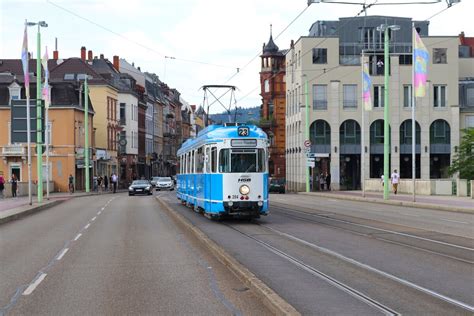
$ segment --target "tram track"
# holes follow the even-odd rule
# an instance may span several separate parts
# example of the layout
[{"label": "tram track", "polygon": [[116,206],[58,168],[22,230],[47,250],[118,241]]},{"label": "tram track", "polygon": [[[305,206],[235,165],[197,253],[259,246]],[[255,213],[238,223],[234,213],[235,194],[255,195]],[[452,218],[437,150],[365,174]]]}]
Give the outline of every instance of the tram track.
[{"label": "tram track", "polygon": [[[474,264],[474,248],[463,245],[453,244],[453,243],[421,236],[410,233],[382,228],[370,225],[357,223],[344,219],[331,217],[331,214],[335,216],[338,214],[325,212],[320,214],[316,213],[292,209],[279,206],[273,206],[271,210],[283,216],[302,221],[322,225],[353,233],[358,235],[372,238],[386,242],[415,249],[469,264]],[[458,237],[460,240],[465,238]],[[340,217],[348,217],[343,215]],[[289,211],[293,214],[288,214]]]},{"label": "tram track", "polygon": [[[267,231],[303,246],[309,248],[318,253],[325,254],[343,262],[385,279],[392,281],[403,287],[416,291],[436,300],[440,300],[450,305],[455,306],[469,313],[474,313],[474,306],[455,299],[386,272],[380,270],[342,255],[336,252],[314,244],[292,235],[273,228],[267,225],[256,222],[255,225],[262,228]],[[389,307],[378,299],[374,298],[369,295],[364,293],[353,286],[347,284],[328,274],[310,264],[306,263],[295,256],[255,236],[269,236],[269,234],[259,233],[248,233],[238,228],[239,224],[223,224],[231,229],[248,238],[254,241],[274,254],[316,277],[317,277],[357,299],[376,309],[386,315],[400,315],[403,313]]]}]

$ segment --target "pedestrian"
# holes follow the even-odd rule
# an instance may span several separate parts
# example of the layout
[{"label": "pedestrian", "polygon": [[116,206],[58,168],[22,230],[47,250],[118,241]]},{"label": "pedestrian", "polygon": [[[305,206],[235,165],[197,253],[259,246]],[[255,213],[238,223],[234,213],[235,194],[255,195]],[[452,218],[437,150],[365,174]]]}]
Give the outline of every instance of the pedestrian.
[{"label": "pedestrian", "polygon": [[104,177],[104,191],[107,192],[108,192],[108,188],[109,182],[108,177],[106,174]]},{"label": "pedestrian", "polygon": [[15,174],[12,174],[11,180],[10,181],[11,185],[12,197],[17,197],[17,184],[18,180]]},{"label": "pedestrian", "polygon": [[74,176],[73,178],[72,174],[70,174],[68,180],[69,184],[69,188],[70,194],[74,193]]},{"label": "pedestrian", "polygon": [[320,188],[321,191],[324,191],[325,179],[325,177],[323,173],[321,173],[319,178]]},{"label": "pedestrian", "polygon": [[97,180],[98,186],[98,191],[99,193],[102,192],[102,185],[103,179],[101,175],[100,174]]},{"label": "pedestrian", "polygon": [[391,181],[393,189],[394,194],[397,194],[398,186],[400,177],[398,173],[397,174],[397,169],[394,169],[394,171],[391,176]]},{"label": "pedestrian", "polygon": [[111,179],[113,187],[113,193],[116,193],[117,184],[118,178],[116,174],[114,172],[111,177]]},{"label": "pedestrian", "polygon": [[331,189],[331,175],[328,171],[326,174],[326,178],[327,190],[330,191]]},{"label": "pedestrian", "polygon": [[97,179],[98,179],[96,175],[93,177],[93,191],[97,192],[98,188],[97,183]]},{"label": "pedestrian", "polygon": [[3,171],[0,171],[0,198],[2,199],[4,198],[4,194],[3,192],[5,188],[5,181],[3,175]]},{"label": "pedestrian", "polygon": [[383,188],[384,185],[384,176],[382,173],[381,178],[381,182]]}]

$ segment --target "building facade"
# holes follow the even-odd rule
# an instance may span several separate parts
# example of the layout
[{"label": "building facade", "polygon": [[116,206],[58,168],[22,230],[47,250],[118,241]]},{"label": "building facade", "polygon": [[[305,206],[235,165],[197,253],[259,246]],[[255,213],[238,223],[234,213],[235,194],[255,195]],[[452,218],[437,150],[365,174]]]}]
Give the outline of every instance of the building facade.
[{"label": "building facade", "polygon": [[263,45],[263,51],[261,56],[261,69],[260,74],[261,94],[262,98],[260,126],[268,135],[270,144],[269,173],[271,178],[286,178],[285,148],[285,136],[286,126],[285,122],[286,90],[286,86],[285,82],[286,74],[285,56],[286,50],[280,50],[273,40],[271,34],[268,43]]},{"label": "building facade", "polygon": [[[321,175],[331,174],[331,188],[338,190],[360,189],[362,180],[379,179],[383,172],[383,158],[384,137],[383,128],[384,108],[383,35],[375,29],[382,24],[399,25],[401,30],[389,32],[390,42],[389,101],[390,123],[390,170],[398,169],[402,179],[412,177],[411,95],[412,91],[412,20],[408,18],[373,16],[367,17],[341,19],[337,21],[318,21],[312,25],[309,36],[302,37],[292,45],[286,56],[287,64],[286,144],[287,150],[287,188],[292,191],[305,191],[307,156],[304,151],[305,132],[308,127],[311,144],[309,156],[315,159],[315,167],[310,169],[310,179],[312,190],[319,190],[318,184]],[[459,36],[428,36],[428,22],[415,22],[415,26],[430,54],[428,70],[427,95],[416,100],[416,178],[423,180],[448,178],[447,170],[459,145],[460,133],[460,106],[459,97],[460,79],[474,77],[471,65],[460,70],[461,65],[472,64],[472,59],[461,60],[459,56]],[[361,59],[368,63],[372,82],[371,90],[373,107],[372,111],[365,111],[364,124],[362,126],[362,88]],[[309,127],[307,126],[305,113],[306,99],[305,88],[308,84]],[[365,157],[362,161],[362,149]]]}]

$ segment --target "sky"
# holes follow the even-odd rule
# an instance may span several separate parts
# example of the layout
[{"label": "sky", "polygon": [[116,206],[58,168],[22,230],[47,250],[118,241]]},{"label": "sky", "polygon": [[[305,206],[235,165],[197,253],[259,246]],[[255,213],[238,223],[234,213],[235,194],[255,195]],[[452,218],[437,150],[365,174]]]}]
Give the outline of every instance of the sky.
[{"label": "sky", "polygon": [[[261,46],[268,41],[272,24],[274,40],[281,50],[288,48],[292,39],[296,41],[300,36],[307,36],[311,24],[318,20],[336,20],[341,17],[351,17],[357,15],[363,7],[359,5],[316,3],[307,6],[307,0],[148,0],[0,0],[0,59],[20,58],[25,18],[29,21],[46,21],[49,27],[41,29],[42,51],[47,46],[51,57],[57,37],[59,58],[80,57],[80,49],[83,45],[96,56],[102,54],[110,60],[117,55],[145,71],[156,73],[162,81],[177,89],[189,104],[203,105],[202,85],[235,85],[237,89],[235,95],[237,106],[246,108],[261,105],[259,77]],[[474,11],[474,0],[464,0],[448,9],[445,0],[438,3],[426,5],[378,5],[368,9],[368,15],[380,15],[410,17],[416,20],[425,20],[440,12],[430,20],[430,35],[457,35],[463,30],[467,36],[474,37],[474,23],[471,18]],[[29,51],[36,50],[36,36],[37,28],[29,28]],[[366,0],[367,3],[412,2],[416,0]],[[217,102],[209,108],[211,113],[222,112],[223,108]],[[227,94],[222,101],[227,107],[231,101]],[[364,2],[364,0],[345,0],[345,2]],[[216,91],[217,96],[226,91]]]}]

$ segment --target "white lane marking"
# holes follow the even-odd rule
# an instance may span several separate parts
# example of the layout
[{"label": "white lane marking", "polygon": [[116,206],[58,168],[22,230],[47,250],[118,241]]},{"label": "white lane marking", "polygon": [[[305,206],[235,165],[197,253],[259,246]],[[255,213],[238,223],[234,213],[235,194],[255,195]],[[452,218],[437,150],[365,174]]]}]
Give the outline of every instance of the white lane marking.
[{"label": "white lane marking", "polygon": [[46,273],[42,273],[33,283],[31,283],[23,293],[23,295],[30,295],[35,289],[44,279],[47,275]]},{"label": "white lane marking", "polygon": [[91,221],[95,221],[97,217],[96,216],[92,218]]},{"label": "white lane marking", "polygon": [[74,241],[77,241],[82,235],[80,232],[74,239]]},{"label": "white lane marking", "polygon": [[332,199],[328,199],[328,201],[333,202],[338,202],[338,200]]},{"label": "white lane marking", "polygon": [[58,261],[62,259],[62,257],[66,254],[69,249],[70,248],[65,248],[56,259],[57,261],[58,259]]},{"label": "white lane marking", "polygon": [[468,222],[458,221],[454,220],[446,219],[441,218],[441,220],[455,223],[465,224],[469,224]]},{"label": "white lane marking", "polygon": [[421,286],[413,283],[407,280],[403,279],[391,274],[377,269],[369,265],[360,262],[336,252],[301,239],[292,235],[283,232],[265,225],[264,227],[281,235],[317,250],[358,266],[388,278],[412,288],[428,294],[455,305],[459,306],[472,312],[474,312],[474,306],[436,292],[427,288]]},{"label": "white lane marking", "polygon": [[105,208],[106,207],[102,207],[101,210],[103,211]]},{"label": "white lane marking", "polygon": [[97,215],[100,215],[101,213],[101,211],[97,212]]},{"label": "white lane marking", "polygon": [[84,228],[84,229],[88,229],[90,227],[90,223],[88,223]]},{"label": "white lane marking", "polygon": [[409,214],[411,213],[399,213],[402,215],[416,217],[421,217],[419,215]]}]

